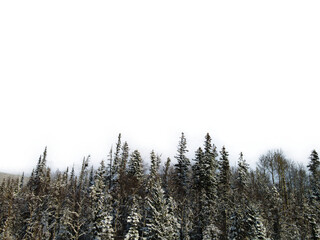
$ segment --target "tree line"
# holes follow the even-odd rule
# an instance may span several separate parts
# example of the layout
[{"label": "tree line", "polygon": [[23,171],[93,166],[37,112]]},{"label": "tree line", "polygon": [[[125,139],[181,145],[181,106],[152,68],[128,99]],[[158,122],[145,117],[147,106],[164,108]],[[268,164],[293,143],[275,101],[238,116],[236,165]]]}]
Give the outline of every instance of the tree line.
[{"label": "tree line", "polygon": [[187,141],[183,132],[178,143],[175,165],[169,157],[162,163],[162,158],[153,151],[150,154],[150,167],[146,168],[139,150],[130,151],[127,142],[122,142],[120,133],[115,148],[111,148],[107,161],[102,161],[97,169],[90,164],[90,156],[84,158],[80,173],[75,173],[74,168],[53,174],[47,163],[47,149],[45,149],[26,184],[23,179],[5,179],[0,186],[0,239],[11,240],[17,239],[28,240],[61,240],[65,239],[82,240],[107,240],[116,239],[134,240],[145,239],[166,240],[253,239],[320,239],[320,163],[318,153],[312,150],[307,167],[289,160],[281,150],[271,150],[260,157],[255,169],[250,168],[241,152],[236,167],[230,167],[228,150],[223,146],[219,151],[213,143],[210,135],[206,133],[203,146],[197,149],[192,160],[187,157]]}]

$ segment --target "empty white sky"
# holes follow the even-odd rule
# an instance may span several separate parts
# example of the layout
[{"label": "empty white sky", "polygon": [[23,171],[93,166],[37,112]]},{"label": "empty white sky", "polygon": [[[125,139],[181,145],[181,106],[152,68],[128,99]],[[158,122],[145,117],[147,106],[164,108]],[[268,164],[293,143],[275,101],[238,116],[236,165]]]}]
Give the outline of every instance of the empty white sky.
[{"label": "empty white sky", "polygon": [[94,164],[106,158],[112,143],[116,142],[118,132],[122,133],[123,139],[128,141],[131,151],[138,147],[147,161],[149,152],[153,149],[165,158],[174,156],[181,131],[185,131],[191,158],[198,146],[202,146],[204,136],[208,131],[220,149],[224,144],[230,153],[231,164],[237,160],[241,150],[251,165],[268,149],[282,148],[290,159],[306,163],[312,149],[320,149],[319,81],[320,73],[320,1],[176,1],[172,0],[150,1],[72,1],[64,0],[42,1],[0,1],[0,171],[15,172],[30,171],[35,165],[39,156],[47,144],[49,165],[54,169],[62,169],[73,164],[80,165],[83,156],[90,154]]}]

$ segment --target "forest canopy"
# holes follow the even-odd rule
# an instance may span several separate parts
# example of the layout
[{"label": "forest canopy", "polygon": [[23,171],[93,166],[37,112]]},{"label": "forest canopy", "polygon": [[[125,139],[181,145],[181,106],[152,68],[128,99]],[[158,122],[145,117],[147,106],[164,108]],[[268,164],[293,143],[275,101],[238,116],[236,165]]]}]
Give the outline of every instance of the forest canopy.
[{"label": "forest canopy", "polygon": [[[66,239],[83,240],[90,239],[94,240],[121,239],[129,240],[148,239],[185,239],[189,240],[216,239],[320,239],[320,163],[317,151],[312,149],[307,166],[290,161],[281,150],[271,150],[260,156],[255,169],[250,168],[243,153],[240,152],[236,167],[230,167],[228,150],[224,147],[217,149],[209,133],[205,135],[203,146],[197,149],[192,160],[187,157],[188,150],[186,136],[182,133],[177,145],[174,165],[170,158],[163,159],[153,150],[149,159],[142,159],[139,150],[131,150],[127,142],[123,142],[120,133],[115,147],[110,150],[107,161],[102,160],[98,168],[94,168],[90,161],[90,156],[84,158],[80,172],[76,174],[74,168],[53,173],[47,163],[47,147],[40,157],[27,182],[22,178],[18,179],[8,178],[4,179],[0,187],[0,239],[22,239],[27,240],[42,239],[59,240]],[[145,161],[150,162],[150,167],[146,168]]]}]

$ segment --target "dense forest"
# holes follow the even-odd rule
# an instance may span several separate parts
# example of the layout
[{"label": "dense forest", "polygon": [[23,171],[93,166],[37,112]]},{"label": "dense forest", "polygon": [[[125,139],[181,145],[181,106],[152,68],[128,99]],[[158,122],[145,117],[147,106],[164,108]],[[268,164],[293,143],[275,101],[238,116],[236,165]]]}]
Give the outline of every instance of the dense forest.
[{"label": "dense forest", "polygon": [[244,154],[240,153],[236,167],[230,167],[227,148],[217,149],[208,133],[205,137],[203,146],[198,148],[192,159],[187,158],[187,141],[183,132],[177,144],[177,151],[172,164],[170,158],[163,160],[153,150],[150,154],[150,159],[143,160],[138,150],[130,151],[127,142],[123,142],[120,134],[115,148],[111,149],[107,161],[102,161],[96,170],[91,164],[89,156],[84,158],[80,172],[75,172],[74,168],[53,173],[46,163],[47,149],[42,154],[27,183],[22,179],[5,179],[0,186],[0,239],[47,240],[77,239],[82,240],[91,239],[95,240],[120,239],[130,240],[147,239],[171,240],[178,239],[195,240],[206,239],[320,239],[320,162],[316,150],[312,151],[306,167],[289,160],[281,150],[270,150],[258,159],[256,169],[251,169],[245,160]]}]

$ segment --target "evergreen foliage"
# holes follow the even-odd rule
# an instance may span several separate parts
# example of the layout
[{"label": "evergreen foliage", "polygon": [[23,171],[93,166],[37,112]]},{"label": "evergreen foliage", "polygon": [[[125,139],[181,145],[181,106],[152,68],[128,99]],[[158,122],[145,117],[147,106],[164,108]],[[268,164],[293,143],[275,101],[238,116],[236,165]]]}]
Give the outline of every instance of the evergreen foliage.
[{"label": "evergreen foliage", "polygon": [[218,195],[220,200],[218,205],[219,207],[219,211],[218,215],[219,223],[222,235],[221,238],[223,239],[227,239],[229,220],[230,210],[230,206],[231,184],[231,173],[228,156],[229,155],[224,146],[223,147],[220,153],[221,157],[220,156],[219,169]]},{"label": "evergreen foliage", "polygon": [[177,178],[177,189],[178,193],[182,195],[186,195],[188,189],[189,183],[189,174],[190,160],[184,155],[188,152],[186,144],[186,139],[184,135],[184,133],[182,133],[178,147],[178,151],[176,156],[175,157],[177,161],[177,164],[175,164],[175,170]]},{"label": "evergreen foliage", "polygon": [[146,204],[146,225],[144,229],[144,239],[179,239],[180,223],[179,225],[178,220],[174,215],[174,203],[172,198],[166,198],[163,190],[161,186],[161,180],[158,176],[158,172],[159,168],[160,160],[155,154],[153,150],[151,153],[151,166],[150,171],[149,182],[147,191]]},{"label": "evergreen foliage", "polygon": [[187,151],[188,153],[187,146],[187,142],[183,132],[178,145],[177,153],[175,157],[177,161],[177,164],[175,164],[175,192],[176,200],[179,202],[178,207],[178,211],[177,215],[180,220],[181,231],[180,234],[182,239],[189,239],[190,211],[190,200],[188,196],[190,191],[189,192],[190,184],[190,160],[186,156]]},{"label": "evergreen foliage", "polygon": [[320,202],[320,163],[318,153],[314,150],[313,150],[310,156],[310,161],[308,165],[307,166],[309,170],[311,173],[310,180],[313,193],[318,201]]},{"label": "evergreen foliage", "polygon": [[141,154],[137,149],[131,152],[127,142],[122,143],[120,133],[114,150],[111,148],[106,165],[103,160],[96,169],[90,162],[90,156],[83,158],[81,169],[78,173],[74,168],[53,172],[47,165],[47,147],[39,158],[26,184],[23,176],[19,179],[5,179],[0,185],[0,239],[9,240],[62,240],[66,239],[77,240],[132,240],[151,239],[172,240],[233,239],[237,240],[248,239],[320,239],[320,195],[319,191],[320,167],[319,157],[315,149],[312,152],[307,166],[299,165],[287,159],[281,150],[272,150],[261,156],[255,169],[250,169],[241,152],[237,166],[230,166],[229,155],[224,146],[218,154],[210,135],[206,134],[203,147],[196,149],[192,164],[188,157],[187,141],[183,132],[178,143],[178,149],[172,164],[170,157],[162,166],[160,157],[153,150],[150,154],[150,168],[146,170]]},{"label": "evergreen foliage", "polygon": [[140,224],[141,216],[139,212],[138,207],[136,203],[135,198],[133,198],[132,203],[133,201],[131,211],[129,215],[127,220],[127,224],[129,229],[126,235],[125,236],[125,240],[139,240],[140,238],[139,230]]}]

